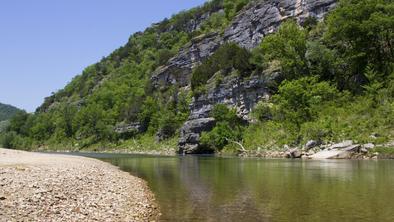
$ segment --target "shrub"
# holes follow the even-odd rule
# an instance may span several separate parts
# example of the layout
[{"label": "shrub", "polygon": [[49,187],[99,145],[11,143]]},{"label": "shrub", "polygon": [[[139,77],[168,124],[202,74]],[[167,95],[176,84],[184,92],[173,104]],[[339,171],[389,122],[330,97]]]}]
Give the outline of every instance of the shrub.
[{"label": "shrub", "polygon": [[296,143],[298,139],[298,133],[297,135],[298,130],[294,124],[282,122],[272,121],[268,121],[264,122],[259,122],[255,124],[251,124],[244,132],[243,138],[245,149],[255,149],[259,148],[266,149],[282,149],[283,145],[287,144],[291,145]]},{"label": "shrub", "polygon": [[219,122],[213,129],[212,131],[208,132],[203,132],[201,136],[200,142],[202,146],[212,150],[216,150],[221,151],[229,142],[229,140],[239,140],[238,136],[233,132],[235,132],[230,126],[227,122]]},{"label": "shrub", "polygon": [[4,133],[0,134],[0,147],[9,148],[14,148],[13,145],[14,138],[16,137],[16,133],[14,132],[6,132],[8,133]]},{"label": "shrub", "polygon": [[264,121],[272,119],[273,113],[273,105],[274,104],[263,101],[260,101],[255,107],[253,110],[252,115],[252,117],[260,121]]},{"label": "shrub", "polygon": [[222,104],[216,104],[211,112],[210,116],[214,118],[218,122],[229,122],[236,125],[239,120],[238,116],[236,114],[236,110],[234,109],[229,109],[226,105]]},{"label": "shrub", "polygon": [[236,109],[229,109],[226,105],[222,104],[216,104],[210,115],[214,117],[217,122],[215,126],[212,131],[208,132],[203,132],[201,136],[200,144],[206,149],[215,150],[221,151],[224,147],[232,141],[239,141],[242,139],[243,127],[242,121],[236,114]]},{"label": "shrub", "polygon": [[224,0],[224,8],[227,19],[230,20],[235,16],[237,12],[241,10],[244,6],[248,4],[251,0]]},{"label": "shrub", "polygon": [[277,109],[275,116],[276,119],[289,121],[299,125],[304,122],[313,120],[316,115],[316,106],[318,106],[325,102],[330,101],[338,97],[339,93],[336,88],[332,86],[327,82],[318,82],[317,77],[305,77],[297,80],[289,81],[285,80],[280,86],[277,95],[273,96],[273,100]]}]

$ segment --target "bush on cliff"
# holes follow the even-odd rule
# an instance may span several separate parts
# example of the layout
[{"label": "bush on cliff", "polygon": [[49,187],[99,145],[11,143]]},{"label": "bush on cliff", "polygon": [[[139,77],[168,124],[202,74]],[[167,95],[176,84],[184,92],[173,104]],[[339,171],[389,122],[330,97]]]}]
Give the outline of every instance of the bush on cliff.
[{"label": "bush on cliff", "polygon": [[236,14],[239,11],[252,0],[224,0],[224,8],[226,16],[230,21]]},{"label": "bush on cliff", "polygon": [[277,32],[273,34],[266,37],[260,46],[260,51],[259,55],[261,55],[263,61],[259,61],[266,67],[269,66],[272,61],[279,61],[282,73],[286,79],[293,79],[301,76],[305,74],[307,70],[305,54],[307,49],[306,45],[307,39],[307,35],[306,31],[302,29],[293,21],[289,21],[282,24]]},{"label": "bush on cliff", "polygon": [[192,74],[191,83],[192,90],[195,91],[200,87],[202,87],[206,84],[208,80],[214,76],[214,74],[220,71],[224,75],[230,74],[233,70],[237,70],[242,78],[250,75],[253,69],[253,65],[250,63],[251,53],[247,50],[241,47],[234,43],[227,43],[220,47],[212,56],[205,60],[202,64],[195,68]]}]

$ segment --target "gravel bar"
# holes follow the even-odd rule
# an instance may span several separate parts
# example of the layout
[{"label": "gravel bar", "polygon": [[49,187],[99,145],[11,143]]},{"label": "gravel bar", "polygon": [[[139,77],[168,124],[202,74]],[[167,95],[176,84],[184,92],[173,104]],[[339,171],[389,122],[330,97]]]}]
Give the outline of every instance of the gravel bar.
[{"label": "gravel bar", "polygon": [[108,163],[88,158],[64,155],[35,153],[4,149],[0,149],[0,221],[156,221],[159,216],[159,211],[152,194],[145,181],[120,170]]}]

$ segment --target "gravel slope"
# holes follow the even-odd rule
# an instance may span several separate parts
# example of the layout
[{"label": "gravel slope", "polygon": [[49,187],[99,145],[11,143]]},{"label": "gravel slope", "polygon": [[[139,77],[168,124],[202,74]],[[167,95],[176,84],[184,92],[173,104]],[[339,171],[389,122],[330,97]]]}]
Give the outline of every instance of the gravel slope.
[{"label": "gravel slope", "polygon": [[0,221],[155,221],[159,215],[158,210],[154,202],[154,197],[143,180],[132,176],[107,163],[94,159],[62,155],[32,153],[21,151],[0,149]]}]

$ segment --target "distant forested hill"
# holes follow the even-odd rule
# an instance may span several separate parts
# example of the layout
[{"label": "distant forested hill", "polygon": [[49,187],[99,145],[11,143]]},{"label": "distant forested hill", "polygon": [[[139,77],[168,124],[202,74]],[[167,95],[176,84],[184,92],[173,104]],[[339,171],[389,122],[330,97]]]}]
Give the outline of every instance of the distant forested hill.
[{"label": "distant forested hill", "polygon": [[5,104],[0,103],[0,122],[6,120],[7,120],[13,117],[20,109],[17,108],[13,106]]}]

